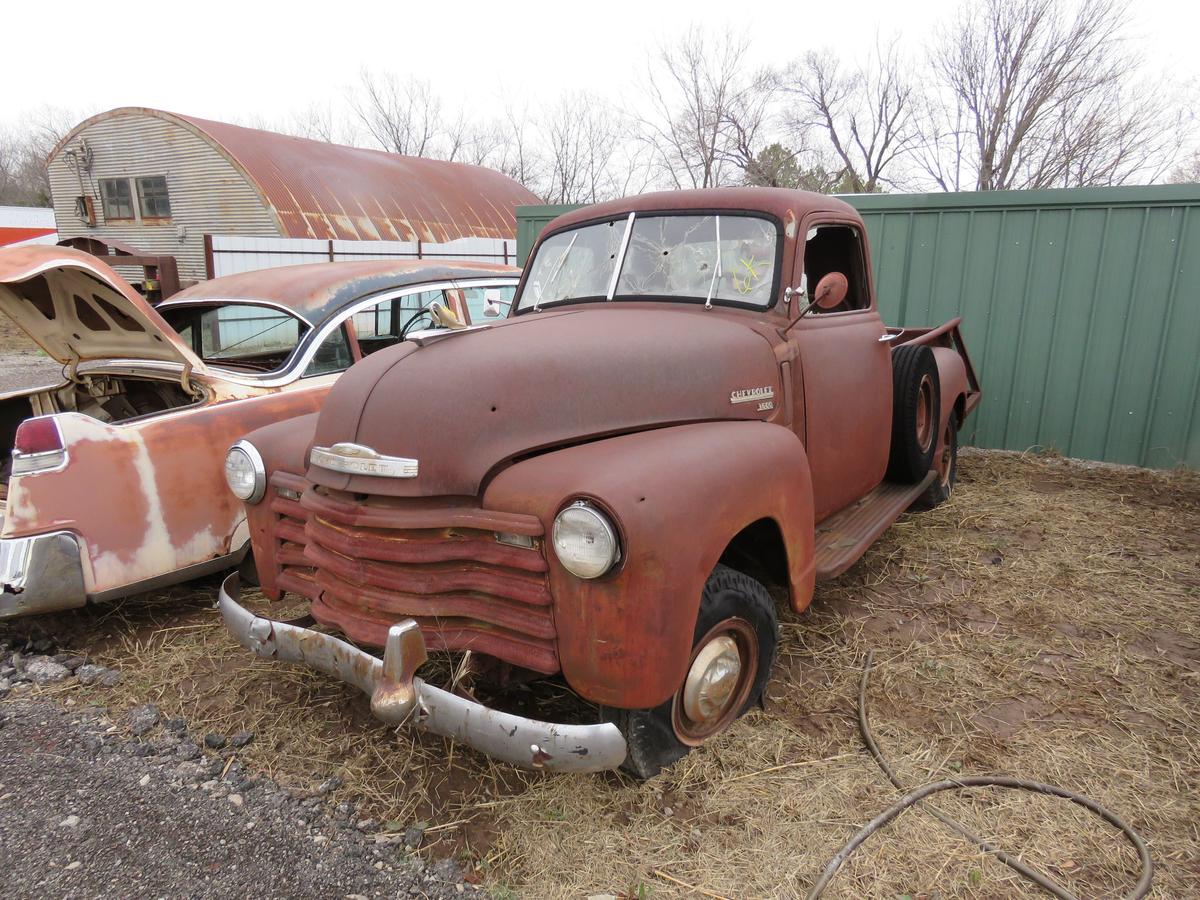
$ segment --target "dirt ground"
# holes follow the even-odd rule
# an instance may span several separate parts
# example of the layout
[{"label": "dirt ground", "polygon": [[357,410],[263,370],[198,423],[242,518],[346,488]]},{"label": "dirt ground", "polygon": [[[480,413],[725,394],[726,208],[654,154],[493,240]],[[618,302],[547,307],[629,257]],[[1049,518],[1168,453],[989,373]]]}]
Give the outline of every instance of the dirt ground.
[{"label": "dirt ground", "polygon": [[[60,647],[85,652],[125,672],[121,686],[95,696],[79,687],[76,699],[107,702],[115,713],[148,700],[208,731],[257,733],[241,757],[248,769],[300,784],[339,774],[348,793],[392,829],[427,823],[425,853],[458,856],[499,897],[790,897],[804,894],[841,843],[898,797],[862,746],[855,721],[858,680],[868,649],[877,655],[869,693],[871,721],[882,749],[908,785],[967,774],[1004,774],[1053,783],[1092,796],[1143,833],[1156,864],[1154,898],[1200,896],[1200,711],[1200,476],[1078,464],[1050,457],[964,452],[955,498],[936,511],[908,514],[843,578],[819,586],[813,606],[802,615],[781,612],[782,645],[764,708],[645,785],[619,775],[543,777],[497,765],[439,739],[388,730],[371,719],[365,699],[321,676],[255,659],[236,646],[217,623],[212,580],[111,605],[6,626],[51,633]],[[1085,897],[1122,896],[1137,879],[1136,857],[1112,828],[1068,803],[1026,794],[982,789],[938,798],[937,806]],[[951,834],[925,813],[912,809],[851,856],[825,896],[843,898],[1042,896],[1003,866]]]}]

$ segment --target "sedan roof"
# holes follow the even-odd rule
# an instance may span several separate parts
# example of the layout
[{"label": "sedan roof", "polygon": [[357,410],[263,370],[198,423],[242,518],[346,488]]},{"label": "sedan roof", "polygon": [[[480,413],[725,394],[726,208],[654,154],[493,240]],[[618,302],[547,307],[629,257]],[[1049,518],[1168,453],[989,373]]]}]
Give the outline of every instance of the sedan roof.
[{"label": "sedan roof", "polygon": [[447,260],[396,260],[392,259],[308,264],[255,270],[208,280],[181,291],[158,306],[164,308],[187,302],[222,301],[261,301],[281,306],[293,311],[315,326],[350,303],[379,292],[427,283],[462,279],[520,275],[520,268],[482,262]]}]

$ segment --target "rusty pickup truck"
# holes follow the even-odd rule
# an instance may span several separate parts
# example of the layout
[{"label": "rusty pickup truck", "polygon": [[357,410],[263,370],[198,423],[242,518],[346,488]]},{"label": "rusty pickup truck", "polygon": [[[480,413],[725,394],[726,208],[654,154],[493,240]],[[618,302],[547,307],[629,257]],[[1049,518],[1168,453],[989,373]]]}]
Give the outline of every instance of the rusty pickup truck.
[{"label": "rusty pickup truck", "polygon": [[[778,629],[774,585],[797,613],[810,605],[816,580],[837,577],[908,507],[944,502],[955,485],[957,433],[982,396],[955,319],[932,329],[886,328],[877,310],[864,222],[848,204],[828,196],[778,189],[740,188],[650,194],[580,209],[554,220],[538,238],[507,317],[482,327],[414,338],[355,364],[332,389],[319,412],[257,430],[243,441],[265,464],[247,515],[263,593],[304,595],[321,630],[254,615],[239,604],[236,575],[223,584],[219,601],[227,627],[243,645],[262,656],[313,666],[362,689],[378,717],[445,735],[509,762],[554,771],[625,769],[646,778],[727,727],[760,698],[775,655]],[[430,649],[472,653],[478,673],[554,676],[600,710],[595,721],[564,725],[516,715],[428,683],[415,674]]]}]

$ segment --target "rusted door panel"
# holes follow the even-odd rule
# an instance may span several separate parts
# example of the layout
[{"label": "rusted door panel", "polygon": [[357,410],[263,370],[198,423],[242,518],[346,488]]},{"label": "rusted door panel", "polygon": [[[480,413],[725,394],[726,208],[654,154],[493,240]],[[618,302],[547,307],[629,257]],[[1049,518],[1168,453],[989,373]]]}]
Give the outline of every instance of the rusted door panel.
[{"label": "rusted door panel", "polygon": [[890,444],[891,416],[891,363],[889,345],[878,340],[885,330],[875,309],[843,313],[806,315],[789,333],[798,345],[803,382],[796,387],[803,390],[806,429],[805,438],[812,473],[815,515],[818,522],[873,489],[885,475]]},{"label": "rusted door panel", "polygon": [[77,532],[86,548],[85,583],[89,595],[125,586],[231,552],[230,539],[245,515],[243,505],[228,491],[223,474],[224,450],[237,438],[258,426],[317,410],[335,376],[304,381],[291,389],[232,402],[214,403],[162,415],[136,424],[112,426],[78,414],[62,414],[58,420],[69,458],[64,469],[12,478],[3,536],[22,536],[60,528]]},{"label": "rusted door panel", "polygon": [[562,673],[577,692],[596,703],[627,708],[650,708],[666,700],[680,685],[688,662],[701,589],[731,539],[749,524],[763,518],[775,520],[787,545],[792,606],[801,610],[811,601],[813,582],[813,526],[808,469],[803,447],[791,430],[765,422],[719,422],[664,428],[578,446],[531,458],[498,474],[483,494],[485,508],[537,515],[550,535],[555,516],[565,504],[581,497],[591,498],[614,517],[621,535],[623,560],[613,573],[591,581],[580,580],[561,567],[551,548],[547,550]]}]

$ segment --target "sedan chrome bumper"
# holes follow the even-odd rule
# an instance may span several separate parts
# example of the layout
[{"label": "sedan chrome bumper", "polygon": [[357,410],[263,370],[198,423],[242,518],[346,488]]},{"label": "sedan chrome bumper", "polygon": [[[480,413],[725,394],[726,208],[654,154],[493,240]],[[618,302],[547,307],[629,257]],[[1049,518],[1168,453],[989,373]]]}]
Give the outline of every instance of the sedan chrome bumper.
[{"label": "sedan chrome bumper", "polygon": [[626,742],[617,727],[610,723],[590,725],[556,725],[502,712],[427,684],[413,674],[426,659],[425,643],[416,622],[408,618],[390,628],[382,660],[340,639],[320,632],[256,616],[238,604],[239,580],[235,573],[225,580],[220,589],[219,606],[227,628],[240,644],[260,656],[309,666],[355,686],[371,697],[371,709],[378,718],[397,725],[407,722],[425,730],[459,741],[488,755],[520,766],[556,772],[591,772],[617,768],[626,758]]},{"label": "sedan chrome bumper", "polygon": [[84,582],[80,547],[77,537],[69,532],[62,531],[32,536],[0,540],[0,619],[76,608],[85,605],[87,598]]}]

